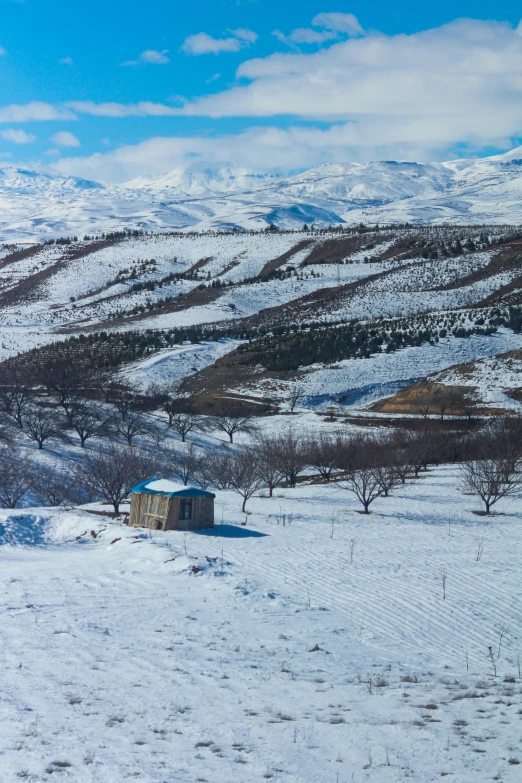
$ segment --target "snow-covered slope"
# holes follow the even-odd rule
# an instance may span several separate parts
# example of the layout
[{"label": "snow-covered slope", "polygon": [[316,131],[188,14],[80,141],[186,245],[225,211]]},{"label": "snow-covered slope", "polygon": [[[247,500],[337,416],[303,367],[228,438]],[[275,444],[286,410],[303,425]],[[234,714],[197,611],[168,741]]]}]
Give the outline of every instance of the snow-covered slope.
[{"label": "snow-covered slope", "polygon": [[[114,783],[134,779],[148,783],[247,783],[268,780],[277,783],[392,783],[409,780],[431,783],[446,779],[468,783],[497,779],[509,783],[519,781],[521,696],[519,671],[521,578],[518,555],[522,542],[518,498],[506,498],[491,525],[474,513],[478,500],[462,493],[456,468],[441,467],[374,504],[370,518],[360,516],[356,499],[336,486],[305,486],[249,501],[252,513],[245,528],[237,495],[218,491],[214,531],[151,533],[122,526],[119,521],[91,513],[102,509],[20,509],[0,512],[2,691],[0,713],[2,782],[62,780],[76,783]],[[446,597],[442,591],[441,573],[447,574]],[[495,648],[493,667],[487,646]]]},{"label": "snow-covered slope", "polygon": [[234,227],[259,229],[273,223],[286,228],[298,228],[305,222],[321,226],[339,223],[462,223],[522,223],[522,147],[508,153],[488,158],[450,161],[445,163],[421,164],[413,162],[380,161],[361,164],[326,164],[288,178],[251,171],[230,164],[222,167],[200,162],[157,178],[144,176],[122,185],[107,185],[66,176],[48,167],[20,167],[9,165],[0,167],[0,241],[16,241],[113,230],[125,227],[153,229],[166,228],[228,229]]}]

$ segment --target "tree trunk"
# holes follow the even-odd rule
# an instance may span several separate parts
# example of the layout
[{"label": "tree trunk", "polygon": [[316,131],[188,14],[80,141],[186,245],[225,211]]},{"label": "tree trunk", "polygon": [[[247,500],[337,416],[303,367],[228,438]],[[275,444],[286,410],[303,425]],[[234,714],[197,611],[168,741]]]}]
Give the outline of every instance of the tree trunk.
[{"label": "tree trunk", "polygon": [[247,497],[245,496],[243,500],[242,508],[242,512],[244,512],[246,511],[246,507]]}]

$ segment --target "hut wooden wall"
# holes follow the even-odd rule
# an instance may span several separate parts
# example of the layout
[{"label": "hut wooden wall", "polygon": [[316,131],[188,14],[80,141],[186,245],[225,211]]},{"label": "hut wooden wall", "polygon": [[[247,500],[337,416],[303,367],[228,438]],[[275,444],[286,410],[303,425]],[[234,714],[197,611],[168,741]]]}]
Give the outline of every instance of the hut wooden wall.
[{"label": "hut wooden wall", "polygon": [[[187,497],[183,498],[177,497],[171,498],[167,496],[144,493],[133,493],[131,497],[131,504],[129,524],[136,527],[145,527],[153,529],[174,530],[183,530],[206,529],[214,526],[214,501],[213,497],[199,496]],[[192,520],[179,520],[180,503],[181,499],[188,499],[192,501]],[[161,521],[161,527],[157,526]]]}]

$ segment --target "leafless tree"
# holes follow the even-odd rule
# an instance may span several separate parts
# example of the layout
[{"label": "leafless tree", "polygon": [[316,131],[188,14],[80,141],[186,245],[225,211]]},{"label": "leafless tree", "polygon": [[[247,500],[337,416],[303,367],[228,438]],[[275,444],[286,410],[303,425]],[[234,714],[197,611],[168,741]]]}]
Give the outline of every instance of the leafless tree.
[{"label": "leafless tree", "polygon": [[296,484],[298,476],[308,464],[308,455],[303,439],[290,427],[278,437],[275,452],[275,456],[286,479],[291,487],[294,488]]},{"label": "leafless tree", "polygon": [[17,448],[1,445],[0,448],[0,503],[2,507],[14,509],[18,503],[30,489],[32,485],[33,466],[32,462],[25,452]]},{"label": "leafless tree", "polygon": [[301,384],[297,383],[292,386],[290,391],[288,399],[291,413],[295,408],[304,396],[304,388]]},{"label": "leafless tree", "polygon": [[65,466],[57,467],[41,464],[34,464],[32,474],[32,487],[40,504],[53,507],[57,507],[67,501],[77,501],[76,484],[74,476]]},{"label": "leafless tree", "polygon": [[115,406],[122,421],[125,421],[132,410],[134,410],[138,402],[139,396],[138,391],[131,387],[119,387],[117,386],[112,388],[109,399],[109,402]]},{"label": "leafless tree", "polygon": [[232,490],[243,498],[242,512],[246,512],[246,502],[260,490],[263,485],[263,480],[259,472],[256,454],[256,450],[250,447],[241,447],[231,454],[229,485]]},{"label": "leafless tree", "polygon": [[55,411],[39,406],[35,406],[24,413],[23,424],[23,428],[25,433],[29,438],[37,443],[39,449],[41,450],[46,442],[50,440],[56,440],[64,436],[64,428],[61,420]]},{"label": "leafless tree", "polygon": [[468,390],[463,390],[461,395],[460,406],[468,419],[468,423],[471,424],[472,418],[475,413],[480,402],[480,398],[476,390],[472,388]]},{"label": "leafless tree", "polygon": [[114,423],[115,431],[124,438],[129,446],[132,446],[136,437],[148,435],[150,430],[147,422],[143,417],[131,411],[129,411],[124,418],[118,418]]},{"label": "leafless tree", "polygon": [[75,473],[76,482],[92,497],[100,498],[113,506],[115,514],[119,513],[120,504],[126,497],[133,486],[148,478],[154,477],[162,468],[161,459],[158,455],[131,447],[112,443],[106,450],[98,449],[86,452],[82,463],[77,466]]},{"label": "leafless tree", "polygon": [[509,458],[474,459],[461,465],[461,475],[464,486],[474,493],[478,495],[484,504],[486,514],[490,515],[491,507],[503,498],[520,492],[522,487],[522,475],[518,469],[518,464]]},{"label": "leafless tree", "polygon": [[422,415],[425,420],[427,418],[433,405],[433,397],[432,393],[426,390],[422,390],[416,398],[415,403],[416,410]]},{"label": "leafless tree", "polygon": [[110,403],[113,393],[115,393],[119,387],[119,386],[111,373],[107,373],[100,376],[98,382],[98,387],[101,391],[104,397],[105,403]]},{"label": "leafless tree", "polygon": [[174,412],[169,415],[169,427],[179,434],[183,443],[185,442],[187,435],[191,432],[203,429],[203,424],[201,418],[192,413]]},{"label": "leafless tree", "polygon": [[14,420],[20,429],[23,427],[23,416],[25,412],[33,403],[33,390],[23,382],[15,369],[9,369],[2,381],[0,388],[0,410]]},{"label": "leafless tree", "polygon": [[91,371],[86,369],[84,365],[70,357],[66,356],[58,359],[44,360],[36,363],[33,369],[36,376],[46,388],[49,394],[55,395],[68,416],[71,407],[79,392],[87,386],[92,375]]},{"label": "leafless tree", "polygon": [[199,474],[202,463],[206,458],[191,442],[183,451],[179,451],[168,458],[170,471],[186,485]]},{"label": "leafless tree", "polygon": [[263,486],[267,488],[269,492],[269,497],[272,497],[274,489],[279,486],[281,482],[285,477],[285,473],[278,455],[279,439],[265,435],[261,435],[256,439],[255,449],[259,475],[263,481]]},{"label": "leafless tree", "polygon": [[433,405],[440,414],[441,421],[443,421],[445,412],[450,409],[459,408],[459,404],[462,396],[457,389],[439,384],[433,393]]},{"label": "leafless tree", "polygon": [[109,428],[109,418],[98,408],[93,405],[86,402],[78,402],[71,408],[69,417],[70,425],[79,436],[81,448],[85,448],[85,444],[88,439],[94,437],[108,434]]},{"label": "leafless tree", "polygon": [[211,486],[217,489],[226,490],[231,488],[232,452],[228,447],[218,448],[207,452],[197,469],[196,476],[201,486],[206,487]]},{"label": "leafless tree", "polygon": [[256,428],[251,416],[245,409],[240,406],[231,406],[228,408],[221,406],[217,413],[213,415],[209,418],[209,422],[210,428],[227,433],[230,443],[233,443],[235,435],[241,433],[251,433],[255,432]]},{"label": "leafless tree", "polygon": [[339,434],[333,438],[322,433],[317,437],[310,437],[305,445],[307,452],[307,461],[309,466],[316,469],[324,480],[329,482],[331,477],[337,466],[338,462],[338,454],[342,435]]},{"label": "leafless tree", "polygon": [[356,495],[356,496],[363,506],[365,515],[369,513],[369,507],[374,500],[383,494],[383,490],[378,475],[374,469],[370,468],[353,468],[348,471],[346,476],[340,486]]}]

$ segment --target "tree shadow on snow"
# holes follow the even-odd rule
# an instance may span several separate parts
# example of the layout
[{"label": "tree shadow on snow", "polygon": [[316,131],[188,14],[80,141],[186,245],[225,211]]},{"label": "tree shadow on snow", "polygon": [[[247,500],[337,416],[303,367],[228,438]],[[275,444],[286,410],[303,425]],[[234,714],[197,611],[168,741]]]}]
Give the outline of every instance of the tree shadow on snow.
[{"label": "tree shadow on snow", "polygon": [[46,545],[45,532],[45,527],[47,519],[30,515],[21,514],[8,517],[4,522],[0,523],[0,546],[4,545],[19,546],[29,546],[36,547]]},{"label": "tree shadow on snow", "polygon": [[225,524],[215,526],[214,528],[192,531],[197,534],[212,537],[237,538],[251,538],[264,537],[268,534],[263,533],[243,527]]}]

